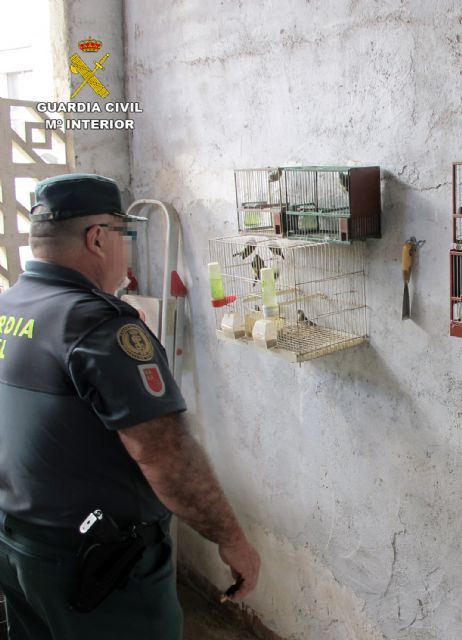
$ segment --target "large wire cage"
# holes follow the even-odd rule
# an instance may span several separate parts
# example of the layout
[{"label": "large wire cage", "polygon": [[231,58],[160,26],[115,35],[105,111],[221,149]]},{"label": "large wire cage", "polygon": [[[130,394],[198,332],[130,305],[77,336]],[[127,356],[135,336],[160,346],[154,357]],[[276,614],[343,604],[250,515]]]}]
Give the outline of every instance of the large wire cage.
[{"label": "large wire cage", "polygon": [[215,309],[217,334],[219,338],[227,338],[222,325],[230,313],[240,318],[244,328],[234,342],[253,343],[252,333],[255,323],[264,317],[262,306],[261,270],[265,267],[272,267],[274,271],[279,316],[273,320],[277,326],[277,343],[271,351],[293,362],[305,361],[360,344],[367,340],[365,280],[365,243],[359,243],[347,246],[316,242],[296,242],[291,240],[253,235],[238,235],[210,240],[210,260],[220,264],[226,296],[235,296],[235,301],[224,307]]},{"label": "large wire cage", "polygon": [[380,194],[380,167],[321,166],[305,166],[242,170],[235,171],[236,198],[240,233],[260,233],[266,235],[339,243],[348,243],[353,240],[380,236],[381,199]]}]

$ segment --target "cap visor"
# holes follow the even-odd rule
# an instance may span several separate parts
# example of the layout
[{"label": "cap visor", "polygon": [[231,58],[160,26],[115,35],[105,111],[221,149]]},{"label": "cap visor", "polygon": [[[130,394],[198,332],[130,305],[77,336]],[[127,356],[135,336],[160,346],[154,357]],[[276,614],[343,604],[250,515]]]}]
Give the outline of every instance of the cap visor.
[{"label": "cap visor", "polygon": [[143,217],[139,216],[127,215],[129,216],[123,216],[127,219],[133,221],[147,221],[148,219],[147,217]]},{"label": "cap visor", "polygon": [[111,214],[129,221],[147,221],[148,219],[149,218],[138,216],[130,215],[115,213],[114,212]]}]

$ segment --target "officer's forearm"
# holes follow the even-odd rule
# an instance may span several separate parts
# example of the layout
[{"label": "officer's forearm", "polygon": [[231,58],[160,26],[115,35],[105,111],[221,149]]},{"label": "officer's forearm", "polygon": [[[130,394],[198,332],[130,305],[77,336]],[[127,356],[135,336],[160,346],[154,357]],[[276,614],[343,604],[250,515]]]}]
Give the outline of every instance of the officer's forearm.
[{"label": "officer's forearm", "polygon": [[219,544],[226,545],[240,544],[246,538],[213,472],[204,450],[194,439],[188,431],[184,418],[179,414],[173,414],[168,416],[132,427],[119,432],[120,437],[129,454],[136,461],[147,480],[158,497],[170,510],[205,537]]}]

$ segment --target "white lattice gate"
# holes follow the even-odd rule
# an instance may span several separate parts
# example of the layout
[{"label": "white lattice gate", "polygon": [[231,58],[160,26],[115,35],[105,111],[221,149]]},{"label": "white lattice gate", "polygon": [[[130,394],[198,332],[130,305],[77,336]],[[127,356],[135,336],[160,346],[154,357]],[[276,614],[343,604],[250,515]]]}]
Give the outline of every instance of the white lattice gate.
[{"label": "white lattice gate", "polygon": [[45,114],[37,113],[35,102],[0,98],[0,288],[8,288],[16,281],[23,269],[24,263],[29,255],[28,242],[29,220],[28,214],[32,204],[35,184],[44,178],[73,171],[73,155],[70,135],[53,128],[54,121]]}]

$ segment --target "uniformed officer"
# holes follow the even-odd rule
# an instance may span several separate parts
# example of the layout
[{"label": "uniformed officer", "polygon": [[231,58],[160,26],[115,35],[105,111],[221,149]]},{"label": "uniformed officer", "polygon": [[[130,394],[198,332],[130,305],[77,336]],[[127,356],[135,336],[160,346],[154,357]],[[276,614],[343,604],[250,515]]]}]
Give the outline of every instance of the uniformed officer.
[{"label": "uniformed officer", "polygon": [[[179,640],[182,636],[182,614],[177,599],[170,554],[169,519],[172,511],[208,539],[218,544],[220,555],[240,585],[236,597],[243,597],[256,587],[260,558],[248,541],[216,480],[204,452],[189,432],[182,413],[187,407],[170,373],[163,348],[132,307],[112,295],[127,274],[124,236],[130,223],[138,219],[123,213],[117,183],[107,178],[86,174],[70,174],[44,180],[36,186],[36,202],[31,212],[30,242],[34,257],[15,285],[0,296],[0,560],[0,584],[6,596],[10,640]],[[78,525],[96,508],[111,516],[121,528],[148,522],[148,547],[132,570],[124,587],[115,589],[94,609],[84,614],[70,607],[68,600],[77,568],[76,551],[82,538]]]}]

